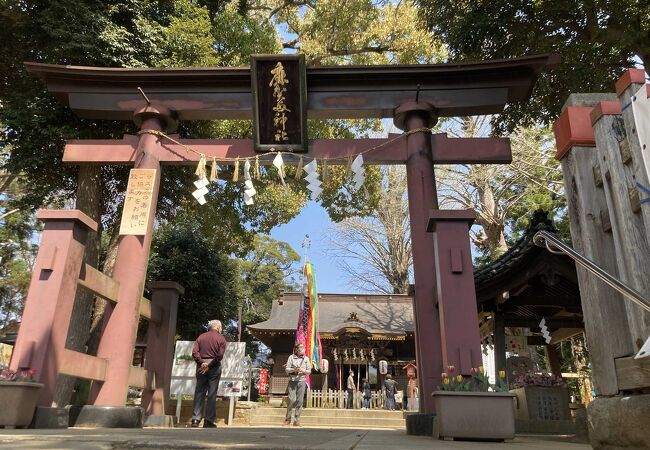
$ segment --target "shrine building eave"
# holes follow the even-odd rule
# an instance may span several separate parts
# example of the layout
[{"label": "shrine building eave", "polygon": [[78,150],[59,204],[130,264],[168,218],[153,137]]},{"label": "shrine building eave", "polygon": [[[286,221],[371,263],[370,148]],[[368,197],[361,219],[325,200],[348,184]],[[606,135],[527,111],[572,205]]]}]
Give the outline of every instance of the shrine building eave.
[{"label": "shrine building eave", "polygon": [[[319,306],[320,330],[322,339],[337,339],[341,334],[354,333],[365,336],[371,340],[393,340],[402,341],[414,332],[413,323],[413,298],[405,295],[323,294],[319,294]],[[248,331],[263,342],[271,338],[295,335],[302,295],[301,293],[285,293],[281,298],[273,301],[269,320],[247,326]]]},{"label": "shrine building eave", "polygon": [[[419,96],[419,100],[434,105],[440,117],[499,113],[508,102],[526,101],[540,73],[558,63],[560,58],[555,53],[509,59],[457,64],[350,66],[315,66],[306,68],[308,107],[308,115],[312,118],[392,118],[396,107]],[[133,111],[145,105],[145,101],[136,88],[141,87],[149,98],[177,112],[180,120],[252,119],[253,99],[251,92],[251,73],[249,67],[179,68],[112,68],[57,65],[25,62],[27,70],[42,79],[51,93],[63,104],[68,106],[80,117],[95,119],[132,120]]]}]

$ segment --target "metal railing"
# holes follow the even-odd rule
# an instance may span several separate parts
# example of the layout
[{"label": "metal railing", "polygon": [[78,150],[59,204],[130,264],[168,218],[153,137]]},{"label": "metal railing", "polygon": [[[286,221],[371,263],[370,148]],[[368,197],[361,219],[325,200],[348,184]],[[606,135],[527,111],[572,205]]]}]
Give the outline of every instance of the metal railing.
[{"label": "metal railing", "polygon": [[564,254],[570,257],[577,263],[645,310],[650,312],[650,301],[643,296],[640,292],[629,286],[610,274],[597,264],[574,250],[574,249],[564,243],[553,234],[546,231],[539,231],[533,236],[533,241],[537,246],[544,247],[549,251],[556,254]]}]

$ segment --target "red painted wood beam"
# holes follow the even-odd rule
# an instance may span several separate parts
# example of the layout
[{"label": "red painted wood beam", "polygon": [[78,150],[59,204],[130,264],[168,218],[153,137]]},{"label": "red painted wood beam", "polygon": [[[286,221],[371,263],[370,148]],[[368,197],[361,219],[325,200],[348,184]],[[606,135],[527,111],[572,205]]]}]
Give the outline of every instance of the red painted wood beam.
[{"label": "red painted wood beam", "polygon": [[[334,164],[347,164],[348,158],[380,145],[377,149],[364,153],[364,162],[370,164],[404,164],[408,157],[405,139],[394,139],[400,135],[392,134],[387,138],[353,139],[319,139],[312,142],[308,158],[325,159],[335,159]],[[503,164],[512,162],[510,142],[509,138],[449,138],[444,134],[431,135],[434,163],[439,164],[469,164],[473,163],[494,164]],[[136,154],[137,136],[126,136],[121,140],[70,140],[66,145],[62,161],[72,164],[117,164],[132,165]],[[215,158],[219,161],[229,158],[254,158],[260,155],[260,164],[270,165],[274,156],[270,154],[256,154],[251,139],[227,140],[197,139],[181,139],[180,142],[207,156],[208,160]],[[170,142],[163,145],[158,156],[162,165],[192,165],[199,161],[199,155],[188,151],[179,145]],[[285,164],[295,164],[298,160],[298,155],[285,154]]]},{"label": "red painted wood beam", "polygon": [[568,106],[562,113],[553,125],[553,129],[555,136],[557,152],[555,157],[558,161],[564,158],[573,146],[584,146],[595,147],[595,139],[591,123],[590,115],[592,108],[580,106]]}]

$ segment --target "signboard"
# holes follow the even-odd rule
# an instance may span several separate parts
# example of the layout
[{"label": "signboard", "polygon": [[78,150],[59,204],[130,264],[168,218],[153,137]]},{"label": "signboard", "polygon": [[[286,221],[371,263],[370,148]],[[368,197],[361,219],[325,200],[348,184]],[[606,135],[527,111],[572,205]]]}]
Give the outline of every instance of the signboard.
[{"label": "signboard", "polygon": [[[236,396],[242,395],[243,389],[243,382],[247,376],[248,370],[245,357],[245,342],[228,342],[225,351],[221,364],[222,369],[220,382],[217,395],[222,396],[228,396],[238,392]],[[195,341],[177,341],[175,347],[174,359],[172,369],[172,377],[170,387],[170,395],[193,395],[196,383],[196,364],[192,357],[192,348]],[[222,389],[222,384],[226,384],[235,383]]]},{"label": "signboard", "polygon": [[194,341],[176,341],[175,348],[174,359],[172,369],[172,375],[170,387],[170,394],[178,396],[181,395],[193,395],[195,390],[196,380],[196,364],[193,359],[191,354]]},{"label": "signboard", "polygon": [[256,152],[282,151],[287,152],[306,152],[308,148],[307,129],[307,105],[306,72],[304,55],[281,55],[254,55],[251,64],[253,104],[253,113],[254,147]]},{"label": "signboard", "polygon": [[218,387],[217,396],[228,397],[240,397],[243,393],[243,380],[225,380],[221,379]]},{"label": "signboard", "polygon": [[120,235],[146,235],[153,196],[153,190],[156,173],[156,169],[131,169],[124,203],[120,228]]}]

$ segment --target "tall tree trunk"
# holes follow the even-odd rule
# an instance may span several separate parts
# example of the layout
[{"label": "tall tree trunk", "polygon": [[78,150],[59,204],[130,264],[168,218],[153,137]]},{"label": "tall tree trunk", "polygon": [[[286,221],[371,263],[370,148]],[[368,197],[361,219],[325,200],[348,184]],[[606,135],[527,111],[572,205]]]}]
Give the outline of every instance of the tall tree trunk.
[{"label": "tall tree trunk", "polygon": [[496,258],[508,249],[503,230],[503,221],[499,220],[499,212],[495,199],[493,190],[486,179],[484,184],[478,188],[482,209],[491,216],[479,221],[483,227],[486,237],[486,239],[483,245],[488,251],[492,258]]},{"label": "tall tree trunk", "polygon": [[[101,335],[107,302],[103,299],[96,297],[94,304],[94,308],[92,312],[92,319],[88,341],[87,345],[89,354],[96,355]],[[106,276],[112,276],[116,260],[119,240],[119,219],[111,230],[111,236],[107,252],[102,271]]]},{"label": "tall tree trunk", "polygon": [[[80,167],[78,178],[78,188],[76,202],[76,207],[98,223],[98,232],[89,232],[84,255],[84,262],[93,267],[98,266],[101,237],[101,226],[102,204],[101,200],[102,188],[101,167],[97,165],[84,165]],[[76,294],[66,342],[66,348],[85,353],[90,329],[89,325],[93,307],[94,294],[84,288],[79,288]],[[53,403],[58,406],[64,406],[69,404],[76,381],[75,377],[61,375],[58,380]]]},{"label": "tall tree trunk", "polygon": [[650,53],[644,53],[646,54],[642,54],[640,57],[644,65],[645,72],[650,74]]}]

